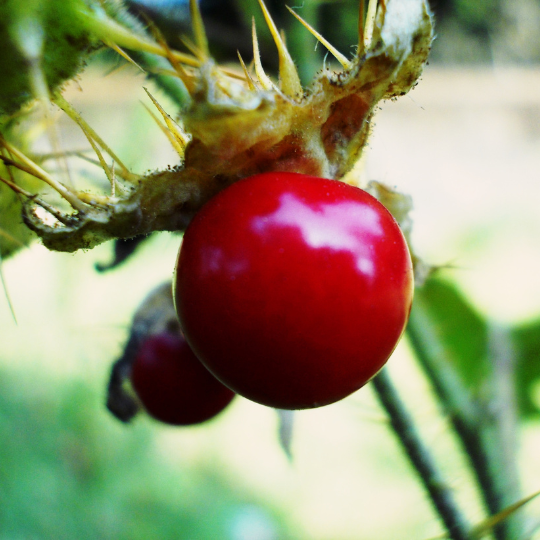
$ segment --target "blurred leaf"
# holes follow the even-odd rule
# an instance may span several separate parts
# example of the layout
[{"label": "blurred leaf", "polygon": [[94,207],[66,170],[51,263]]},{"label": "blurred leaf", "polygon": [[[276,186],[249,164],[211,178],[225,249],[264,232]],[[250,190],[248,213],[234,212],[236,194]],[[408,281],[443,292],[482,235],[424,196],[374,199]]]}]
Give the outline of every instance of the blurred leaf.
[{"label": "blurred leaf", "polygon": [[[36,238],[35,234],[23,224],[21,197],[5,184],[0,181],[0,257],[4,260],[11,256],[21,249],[29,245],[32,240]],[[16,179],[18,186],[28,191],[35,192],[42,187],[40,181],[33,178],[25,174],[21,174],[8,168],[0,161],[0,178],[8,180]],[[1,125],[2,135],[5,139],[12,138],[11,142],[22,148],[26,147],[26,142],[22,137],[13,136],[13,131]]]},{"label": "blurred leaf", "polygon": [[[68,79],[72,78],[83,66],[86,58],[95,41],[77,15],[87,7],[83,0],[37,0],[21,2],[17,0],[3,0],[0,4],[0,71],[2,75],[2,85],[0,85],[0,115],[12,114],[33,97],[37,97],[35,90],[42,81],[36,80],[38,74],[43,78],[49,89],[55,89]],[[33,69],[37,64],[38,70]]]},{"label": "blurred leaf", "polygon": [[456,11],[459,19],[464,26],[470,30],[477,30],[483,28],[489,28],[496,19],[499,9],[499,0],[493,0],[472,1],[468,0],[455,0]]},{"label": "blurred leaf", "polygon": [[487,358],[488,342],[487,322],[478,314],[455,287],[449,283],[432,277],[420,288],[416,290],[411,317],[414,321],[417,313],[421,311],[428,317],[438,340],[444,349],[446,362],[451,362],[464,386],[474,392],[478,390],[487,377],[489,367]]},{"label": "blurred leaf", "polygon": [[517,396],[520,413],[525,417],[540,414],[540,399],[533,394],[540,389],[540,319],[531,323],[513,328],[511,333],[517,358],[517,363],[516,376],[518,388]]},{"label": "blurred leaf", "polygon": [[154,435],[159,425],[142,421],[127,429],[106,412],[101,393],[81,381],[62,383],[40,373],[31,373],[28,369],[15,374],[1,368],[0,376],[0,539],[23,538],[53,538],[59,540],[109,538],[120,540],[175,540],[194,539],[201,540],[255,538],[238,534],[238,528],[253,526],[253,508],[259,518],[255,525],[265,530],[257,538],[280,539],[291,538],[274,512],[250,494],[242,491],[219,469],[173,466],[156,451]]}]

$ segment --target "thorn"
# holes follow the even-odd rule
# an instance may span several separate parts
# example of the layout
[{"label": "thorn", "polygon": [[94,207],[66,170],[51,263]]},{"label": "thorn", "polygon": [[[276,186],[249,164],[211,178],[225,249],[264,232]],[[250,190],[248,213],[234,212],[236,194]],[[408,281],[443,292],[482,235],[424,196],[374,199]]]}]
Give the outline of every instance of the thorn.
[{"label": "thorn", "polygon": [[372,39],[375,22],[377,7],[377,0],[369,0],[366,18],[364,29],[364,45],[363,49],[364,51],[370,48]]},{"label": "thorn", "polygon": [[296,67],[269,13],[263,1],[264,0],[258,0],[267,24],[271,33],[278,51],[279,59],[279,69],[281,90],[290,97],[294,97],[302,94],[303,90]]},{"label": "thorn", "polygon": [[175,71],[170,74],[176,76],[183,82],[189,94],[192,94],[195,88],[195,85],[193,80],[182,65],[180,61],[175,55],[168,45],[165,39],[159,30],[152,25],[152,30],[156,40],[163,48],[165,52],[165,56]]},{"label": "thorn", "polygon": [[[94,165],[102,169],[101,161],[97,160],[85,155],[85,152],[89,152],[91,150],[87,148],[87,150],[66,152],[66,155],[74,156]],[[124,177],[122,172],[115,169],[115,175],[123,179],[124,180],[128,180]],[[84,200],[84,193],[79,192],[78,197],[82,200]],[[96,196],[92,196],[95,198]]]},{"label": "thorn", "polygon": [[260,84],[264,90],[271,90],[275,88],[274,84],[264,71],[261,62],[259,48],[256,31],[255,20],[253,17],[252,22],[252,29],[253,51],[254,69]]},{"label": "thorn", "polygon": [[83,152],[75,152],[72,154],[76,156],[79,158],[100,168],[101,168],[101,164],[100,164],[99,160],[97,160],[85,155]]},{"label": "thorn", "polygon": [[185,156],[185,148],[190,139],[180,127],[161,106],[145,87],[145,91],[155,106],[162,115],[166,125],[167,129],[171,136],[168,138],[181,159],[183,160]]},{"label": "thorn", "polygon": [[60,212],[50,204],[41,199],[35,194],[29,192],[12,182],[4,178],[0,177],[0,181],[7,185],[9,187],[15,192],[26,197],[33,202],[41,207],[53,216],[57,220],[67,226],[69,220],[65,216],[64,214]]},{"label": "thorn", "polygon": [[4,161],[7,165],[11,165],[45,182],[67,201],[75,209],[84,213],[86,209],[85,205],[81,202],[77,195],[61,183],[57,181],[22,152],[0,137],[0,146],[3,146],[9,154],[19,160],[18,162],[4,156],[0,155],[0,160]]},{"label": "thorn", "polygon": [[51,123],[48,127],[48,135],[50,143],[51,149],[53,150],[52,154],[56,154],[59,165],[65,176],[66,182],[70,189],[74,190],[75,188],[73,180],[67,160],[66,154],[60,150],[61,146],[60,141],[60,136],[57,124],[51,122]]},{"label": "thorn", "polygon": [[239,61],[244,72],[247,83],[250,90],[254,91],[257,89],[256,88],[252,79],[245,64],[241,55],[239,51],[237,49],[237,53],[239,60]]},{"label": "thorn", "polygon": [[99,160],[99,164],[105,173],[111,185],[111,188],[114,193],[115,189],[115,182],[114,177],[111,170],[106,163],[102,153],[96,143],[86,129],[84,124],[79,124],[80,128],[87,139]]},{"label": "thorn", "polygon": [[365,23],[365,0],[360,0],[359,5],[358,31],[358,44],[357,57],[362,57],[365,51],[364,47],[365,47],[364,27]]},{"label": "thorn", "polygon": [[74,122],[78,124],[81,129],[84,133],[89,135],[109,156],[113,158],[120,167],[122,171],[122,177],[130,181],[134,181],[138,180],[139,176],[130,172],[129,170],[112,150],[94,130],[84,120],[60,94],[56,94],[53,99],[53,102],[65,112]]},{"label": "thorn", "polygon": [[182,35],[181,41],[184,45],[189,51],[200,63],[204,63],[207,58],[204,54],[192,40],[186,35]]},{"label": "thorn", "polygon": [[68,157],[72,156],[81,157],[81,153],[82,154],[89,151],[89,149],[83,149],[79,150],[75,150],[56,152],[37,154],[39,155],[34,156],[35,163],[41,164],[46,162],[52,159],[58,159],[62,157]]},{"label": "thorn", "polygon": [[167,138],[175,150],[178,152],[176,148],[177,142],[173,135],[167,127],[154,113],[145,103],[141,102],[143,106]]},{"label": "thorn", "polygon": [[289,12],[330,52],[343,67],[345,69],[350,68],[351,62],[333,46],[318,32],[295,12],[288,6],[286,6]]},{"label": "thorn", "polygon": [[146,74],[145,70],[126,53],[126,52],[113,42],[107,41],[109,42],[105,42],[105,44],[119,54],[120,56],[140,70],[141,72]]},{"label": "thorn", "polygon": [[216,66],[219,71],[224,74],[230,77],[230,78],[242,81],[245,81],[245,76],[243,72],[241,72],[233,67],[233,68],[226,67],[222,66]]},{"label": "thorn", "polygon": [[206,60],[210,57],[208,43],[203,21],[197,0],[190,0],[190,12],[194,36],[197,47],[203,56],[204,60]]}]

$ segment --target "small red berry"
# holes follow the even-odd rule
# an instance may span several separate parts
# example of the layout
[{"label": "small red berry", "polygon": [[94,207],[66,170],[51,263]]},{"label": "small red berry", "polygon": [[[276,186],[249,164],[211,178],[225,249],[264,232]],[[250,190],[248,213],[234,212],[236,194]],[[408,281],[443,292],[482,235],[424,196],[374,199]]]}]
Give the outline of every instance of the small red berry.
[{"label": "small red berry", "polygon": [[216,379],[198,360],[181,334],[165,332],[147,337],[142,343],[136,355],[131,372],[131,380],[134,389],[148,413],[156,419],[169,424],[178,425],[188,425],[201,423],[215,416],[231,402],[235,394]]},{"label": "small red berry", "polygon": [[195,217],[186,231],[177,263],[175,281],[175,304],[185,336],[196,355],[219,380],[239,394],[260,403],[282,409],[299,409],[321,406],[340,400],[363,386],[383,367],[401,337],[409,315],[413,294],[413,270],[407,243],[397,223],[385,207],[365,191],[340,182],[290,173],[275,172],[258,175],[237,182],[210,200]]}]

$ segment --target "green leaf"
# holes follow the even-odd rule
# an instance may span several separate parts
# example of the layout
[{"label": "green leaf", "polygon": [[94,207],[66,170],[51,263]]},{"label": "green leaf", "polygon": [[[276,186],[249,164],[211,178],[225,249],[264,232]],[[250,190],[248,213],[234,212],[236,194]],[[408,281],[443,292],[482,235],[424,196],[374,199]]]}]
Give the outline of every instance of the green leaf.
[{"label": "green leaf", "polygon": [[419,327],[412,342],[414,347],[421,346],[422,336],[422,324],[419,319],[429,320],[431,326],[430,330],[444,352],[445,361],[449,362],[465,387],[475,393],[486,379],[489,368],[487,356],[488,344],[488,323],[473,308],[453,285],[440,279],[431,277],[421,288],[416,290],[411,317],[411,323]]},{"label": "green leaf", "polygon": [[517,359],[516,371],[517,393],[518,406],[521,415],[527,417],[540,414],[540,399],[535,396],[535,391],[538,391],[540,387],[540,320],[535,321],[524,325],[515,327],[511,330],[511,334]]},{"label": "green leaf", "polygon": [[37,0],[21,2],[17,0],[0,1],[0,72],[2,79],[0,90],[0,114],[12,114],[33,97],[44,97],[35,95],[44,83],[49,90],[57,88],[65,81],[75,76],[82,67],[86,58],[94,43],[94,39],[78,18],[78,11],[87,7],[83,0]]}]

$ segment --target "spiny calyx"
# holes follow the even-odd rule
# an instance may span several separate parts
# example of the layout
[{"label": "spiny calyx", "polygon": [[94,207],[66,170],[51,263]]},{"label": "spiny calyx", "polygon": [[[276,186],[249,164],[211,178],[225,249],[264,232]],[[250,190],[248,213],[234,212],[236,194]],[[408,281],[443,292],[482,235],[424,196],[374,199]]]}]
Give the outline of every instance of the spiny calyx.
[{"label": "spiny calyx", "polygon": [[[261,63],[256,31],[253,24],[253,70],[248,69],[241,57],[239,71],[219,67],[209,56],[206,36],[196,1],[191,1],[195,43],[191,45],[194,55],[173,52],[157,34],[154,41],[116,29],[115,40],[107,39],[110,46],[143,50],[165,57],[190,96],[179,120],[172,118],[149,93],[150,98],[163,120],[154,117],[178,154],[180,162],[172,168],[146,175],[137,175],[128,170],[106,144],[58,93],[52,100],[78,123],[92,146],[111,185],[111,195],[90,195],[62,185],[6,141],[0,140],[3,149],[0,156],[6,163],[38,178],[58,192],[74,208],[72,213],[61,212],[33,194],[29,194],[12,183],[11,187],[27,198],[24,210],[24,222],[38,234],[48,248],[61,251],[87,249],[111,238],[125,238],[162,230],[183,230],[197,210],[216,193],[241,178],[268,171],[290,171],[355,183],[350,173],[365,147],[375,106],[379,101],[406,93],[416,83],[428,55],[433,35],[430,11],[426,0],[370,0],[365,21],[363,4],[357,51],[352,59],[347,59],[296,14],[301,23],[323,44],[342,66],[341,70],[325,68],[318,73],[308,88],[302,87],[293,61],[262,0],[261,7],[279,52],[279,81],[275,82],[265,72]],[[36,209],[38,205],[55,218],[52,225]],[[114,167],[108,166],[104,153],[113,159]]]}]

